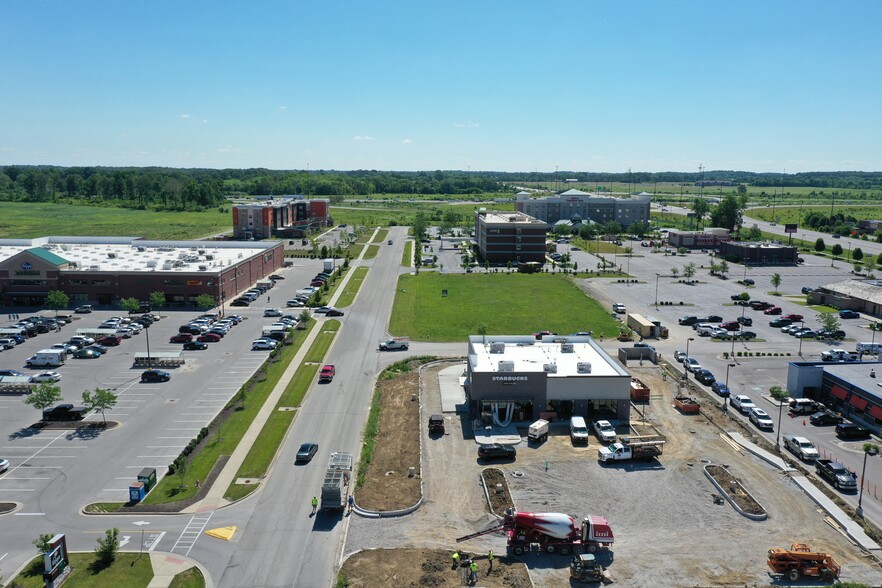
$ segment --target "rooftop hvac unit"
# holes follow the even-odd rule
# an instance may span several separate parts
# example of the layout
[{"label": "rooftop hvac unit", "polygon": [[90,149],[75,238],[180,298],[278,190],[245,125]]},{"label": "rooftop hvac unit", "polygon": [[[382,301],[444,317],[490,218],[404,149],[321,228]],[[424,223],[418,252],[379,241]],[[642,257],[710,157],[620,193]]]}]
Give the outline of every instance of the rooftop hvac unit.
[{"label": "rooftop hvac unit", "polygon": [[89,267],[90,272],[91,271],[98,271],[100,270],[100,266],[96,265],[93,265]]},{"label": "rooftop hvac unit", "polygon": [[109,252],[108,251],[107,256],[109,259],[116,259],[117,257],[117,253],[113,252]]},{"label": "rooftop hvac unit", "polygon": [[503,361],[498,361],[498,372],[510,372],[514,371],[514,361],[507,360]]},{"label": "rooftop hvac unit", "polygon": [[70,245],[64,244],[61,247],[63,251],[69,251],[70,249]]},{"label": "rooftop hvac unit", "polygon": [[490,353],[497,354],[501,354],[505,352],[505,342],[491,342],[490,347]]},{"label": "rooftop hvac unit", "polygon": [[591,362],[577,362],[577,373],[584,374],[591,374]]},{"label": "rooftop hvac unit", "polygon": [[158,263],[157,260],[149,260],[146,262],[146,266],[151,268],[155,268],[156,267]]},{"label": "rooftop hvac unit", "polygon": [[557,373],[557,364],[553,363],[548,363],[543,365],[543,368],[544,372],[549,373]]},{"label": "rooftop hvac unit", "polygon": [[204,255],[206,251],[205,249],[199,249],[198,252],[199,255]]},{"label": "rooftop hvac unit", "polygon": [[208,254],[204,256],[207,261],[212,261],[214,258],[214,256],[210,254]]},{"label": "rooftop hvac unit", "polygon": [[561,353],[574,353],[574,347],[572,343],[565,343],[561,344]]},{"label": "rooftop hvac unit", "polygon": [[208,266],[204,265],[199,265],[198,267],[199,271],[206,271],[208,270]]},{"label": "rooftop hvac unit", "polygon": [[140,247],[137,247],[137,251],[140,252],[145,252],[146,250],[146,248],[142,246],[138,246]]},{"label": "rooftop hvac unit", "polygon": [[172,270],[174,266],[174,264],[170,261],[166,261],[163,265],[163,270]]}]

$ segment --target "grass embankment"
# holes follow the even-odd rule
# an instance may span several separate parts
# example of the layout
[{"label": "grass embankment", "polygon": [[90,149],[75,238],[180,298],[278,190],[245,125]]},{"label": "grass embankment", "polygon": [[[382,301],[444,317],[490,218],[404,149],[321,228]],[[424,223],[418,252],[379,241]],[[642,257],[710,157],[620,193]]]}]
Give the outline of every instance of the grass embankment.
[{"label": "grass embankment", "polygon": [[346,286],[337,301],[334,307],[341,308],[345,308],[352,304],[368,272],[368,267],[358,267],[351,276]]},{"label": "grass embankment", "polygon": [[231,227],[231,213],[214,209],[203,212],[157,212],[116,208],[43,203],[0,202],[0,218],[4,219],[0,227],[0,238],[32,238],[51,235],[99,236],[114,235],[137,236],[149,239],[170,240],[196,239],[228,231]]},{"label": "grass embankment", "polygon": [[413,248],[414,242],[411,240],[406,240],[404,250],[402,257],[401,265],[409,268],[412,264],[413,256]]},{"label": "grass embankment", "polygon": [[378,255],[379,251],[379,245],[371,244],[367,246],[367,249],[363,259],[374,259]]},{"label": "grass embankment", "polygon": [[229,416],[217,430],[212,432],[200,445],[200,450],[189,459],[183,479],[176,474],[165,476],[143,501],[144,504],[162,504],[188,499],[196,493],[195,480],[206,480],[219,457],[231,455],[311,330],[316,325],[312,319],[306,329],[293,331],[291,345],[283,345],[277,353],[275,360],[264,363],[260,370],[242,388],[225,410],[230,410]]},{"label": "grass embankment", "polygon": [[388,234],[388,229],[379,229],[376,234],[372,240],[372,243],[376,243],[381,244],[387,240]]},{"label": "grass embankment", "polygon": [[[69,560],[72,571],[63,585],[67,588],[92,588],[96,586],[107,586],[133,588],[146,587],[154,576],[149,554],[120,552],[113,563],[106,567],[97,566],[97,556],[93,553],[68,553]],[[40,555],[34,559],[17,578],[10,581],[9,586],[17,586],[21,588],[42,588],[44,584],[42,576],[43,566],[43,559]],[[204,578],[196,567],[175,576],[171,584],[171,588],[201,588],[205,586]]]},{"label": "grass embankment", "polygon": [[[546,330],[564,334],[591,330],[598,336],[613,336],[618,334],[620,326],[598,302],[587,296],[565,275],[547,274],[492,273],[488,274],[446,274],[425,273],[400,276],[390,324],[390,333],[399,336],[408,336],[416,340],[439,341],[462,341],[469,335],[475,335],[483,324],[488,334],[520,334]],[[557,312],[549,312],[542,308],[547,300],[553,300]],[[442,296],[442,290],[447,290],[447,296]]]},{"label": "grass embankment", "polygon": [[[328,320],[319,324],[317,328],[321,329],[294,375],[277,402],[275,409],[270,415],[237,473],[235,478],[264,478],[294,419],[296,411],[292,410],[282,411],[282,407],[296,408],[301,406],[304,397],[310,385],[314,380],[317,371],[336,335],[341,323],[335,320]],[[224,495],[229,500],[236,500],[253,491],[258,486],[254,484],[246,485],[233,482]]]}]

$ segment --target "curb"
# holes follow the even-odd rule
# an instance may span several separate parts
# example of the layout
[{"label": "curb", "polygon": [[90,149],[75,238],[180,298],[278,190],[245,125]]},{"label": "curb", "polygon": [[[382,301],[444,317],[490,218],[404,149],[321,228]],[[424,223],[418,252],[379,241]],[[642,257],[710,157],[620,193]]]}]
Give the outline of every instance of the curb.
[{"label": "curb", "polygon": [[[719,484],[707,470],[707,467],[713,465],[719,465],[717,464],[706,464],[702,469],[707,477],[738,513],[745,517],[755,521],[762,521],[768,519],[768,513],[758,514],[747,513],[731,498],[728,492],[719,485]],[[765,511],[765,509],[747,490],[742,484],[741,486],[750,497]]]}]

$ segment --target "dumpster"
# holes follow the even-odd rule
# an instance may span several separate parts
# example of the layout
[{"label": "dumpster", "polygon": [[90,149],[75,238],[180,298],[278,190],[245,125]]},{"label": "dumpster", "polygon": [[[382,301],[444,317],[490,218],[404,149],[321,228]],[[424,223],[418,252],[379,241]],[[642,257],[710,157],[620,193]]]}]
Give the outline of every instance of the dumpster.
[{"label": "dumpster", "polygon": [[142,501],[146,495],[145,484],[142,482],[133,482],[129,487],[129,499],[130,503],[134,504],[138,503]]},{"label": "dumpster", "polygon": [[137,477],[138,482],[144,483],[145,488],[144,493],[147,494],[157,484],[156,469],[154,468],[143,468]]}]

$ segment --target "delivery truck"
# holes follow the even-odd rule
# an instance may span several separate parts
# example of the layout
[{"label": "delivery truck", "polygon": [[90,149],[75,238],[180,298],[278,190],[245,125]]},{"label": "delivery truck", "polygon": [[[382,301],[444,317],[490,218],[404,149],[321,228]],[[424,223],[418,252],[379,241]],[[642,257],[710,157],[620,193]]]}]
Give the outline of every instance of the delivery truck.
[{"label": "delivery truck", "polygon": [[63,365],[65,363],[67,355],[66,351],[62,349],[42,349],[27,359],[26,364],[27,367],[55,367]]}]

